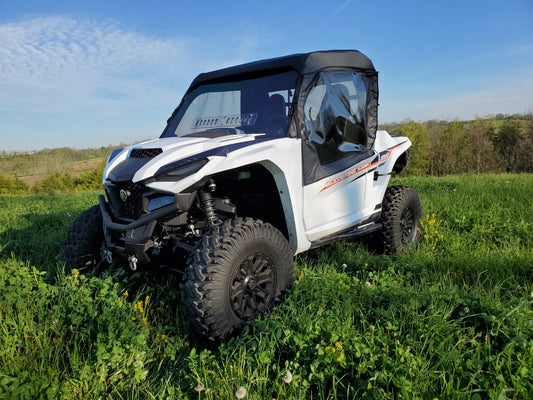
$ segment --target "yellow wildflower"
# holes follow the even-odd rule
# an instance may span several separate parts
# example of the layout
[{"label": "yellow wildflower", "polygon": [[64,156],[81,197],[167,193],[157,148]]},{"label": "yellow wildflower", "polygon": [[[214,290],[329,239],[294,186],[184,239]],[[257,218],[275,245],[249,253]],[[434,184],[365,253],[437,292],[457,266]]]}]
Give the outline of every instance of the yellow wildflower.
[{"label": "yellow wildflower", "polygon": [[79,270],[76,269],[72,269],[72,279],[77,280],[78,277],[80,273],[79,274]]},{"label": "yellow wildflower", "polygon": [[139,301],[135,303],[134,307],[140,314],[144,313],[144,306],[142,301]]}]

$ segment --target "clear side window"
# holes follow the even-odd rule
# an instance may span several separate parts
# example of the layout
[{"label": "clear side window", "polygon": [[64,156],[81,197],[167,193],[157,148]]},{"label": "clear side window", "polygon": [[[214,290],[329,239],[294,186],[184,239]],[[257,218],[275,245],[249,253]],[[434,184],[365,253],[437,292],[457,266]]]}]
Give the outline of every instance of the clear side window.
[{"label": "clear side window", "polygon": [[335,161],[353,153],[365,151],[368,139],[365,127],[365,122],[367,87],[364,77],[360,74],[349,72],[335,72],[331,73],[322,73],[318,82],[308,95],[304,104],[305,125],[308,139],[315,145],[321,163],[325,164]]}]

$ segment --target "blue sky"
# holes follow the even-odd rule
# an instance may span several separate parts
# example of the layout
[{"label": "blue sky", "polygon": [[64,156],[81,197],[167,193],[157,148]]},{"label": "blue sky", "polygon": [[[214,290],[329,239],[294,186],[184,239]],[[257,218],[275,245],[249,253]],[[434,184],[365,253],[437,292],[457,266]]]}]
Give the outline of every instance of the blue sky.
[{"label": "blue sky", "polygon": [[410,119],[418,121],[433,119],[469,119],[490,114],[533,112],[533,0],[481,1],[358,1],[354,0],[306,1],[152,1],[0,0],[0,150],[29,150],[67,146],[81,148],[130,143],[159,136],[168,118],[192,80],[198,73],[253,60],[309,51],[332,49],[357,49],[369,56],[380,73],[380,98],[379,121],[383,123]]}]

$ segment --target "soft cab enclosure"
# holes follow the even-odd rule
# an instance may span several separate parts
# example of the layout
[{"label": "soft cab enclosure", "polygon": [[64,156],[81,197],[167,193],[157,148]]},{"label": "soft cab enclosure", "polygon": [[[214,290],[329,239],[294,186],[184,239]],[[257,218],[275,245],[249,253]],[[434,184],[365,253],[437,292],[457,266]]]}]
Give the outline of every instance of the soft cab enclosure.
[{"label": "soft cab enclosure", "polygon": [[[338,50],[299,54],[254,62],[199,75],[192,83],[179,106],[169,119],[162,137],[180,136],[179,126],[184,124],[184,114],[191,104],[209,88],[214,88],[225,94],[219,96],[218,106],[235,100],[235,90],[228,89],[232,82],[238,82],[241,89],[244,81],[252,82],[262,77],[277,77],[279,88],[264,89],[252,86],[249,91],[241,90],[238,111],[233,110],[225,115],[238,117],[237,125],[228,125],[227,120],[213,118],[213,112],[207,117],[189,121],[197,124],[196,128],[184,133],[188,135],[218,128],[237,128],[246,133],[259,133],[265,130],[260,122],[277,109],[280,116],[285,116],[287,123],[282,128],[265,134],[305,139],[303,150],[305,183],[316,181],[329,172],[319,167],[342,158],[347,153],[359,152],[371,148],[376,136],[378,99],[378,75],[371,61],[363,54],[354,50]],[[222,108],[218,114],[225,114]]]}]

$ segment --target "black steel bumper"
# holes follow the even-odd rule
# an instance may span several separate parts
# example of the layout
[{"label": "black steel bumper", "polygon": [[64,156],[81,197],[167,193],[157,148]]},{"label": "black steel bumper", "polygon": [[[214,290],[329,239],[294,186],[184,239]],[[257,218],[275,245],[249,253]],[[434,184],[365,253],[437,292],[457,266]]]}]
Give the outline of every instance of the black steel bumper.
[{"label": "black steel bumper", "polygon": [[[102,216],[107,247],[116,249],[123,252],[128,256],[135,256],[139,264],[147,264],[151,261],[146,251],[155,245],[151,239],[158,220],[169,216],[178,212],[179,208],[178,204],[174,203],[163,207],[143,216],[137,220],[131,221],[115,222],[112,217],[107,203],[104,196],[100,194],[99,199],[99,203]],[[113,242],[109,231],[115,231],[122,232],[124,243],[123,247]]]}]

